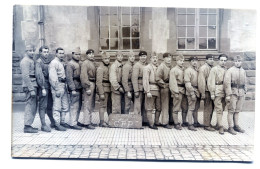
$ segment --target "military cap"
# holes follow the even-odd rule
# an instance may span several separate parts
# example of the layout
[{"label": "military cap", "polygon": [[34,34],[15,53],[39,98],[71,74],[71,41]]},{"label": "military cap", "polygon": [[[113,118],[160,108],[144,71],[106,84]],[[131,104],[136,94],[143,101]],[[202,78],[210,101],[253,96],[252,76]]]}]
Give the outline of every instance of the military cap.
[{"label": "military cap", "polygon": [[220,57],[226,57],[228,60],[228,56],[226,54],[222,54],[220,55],[219,55],[218,59],[220,59]]},{"label": "military cap", "polygon": [[242,61],[244,59],[239,55],[237,55],[231,58],[232,61],[238,61],[238,60]]},{"label": "military cap", "polygon": [[176,61],[183,59],[184,61],[184,56],[181,54],[176,56]]},{"label": "military cap", "polygon": [[[77,53],[81,53],[80,47],[76,47],[73,51],[72,49],[72,54]],[[94,52],[93,51],[93,53],[94,53]]]},{"label": "military cap", "polygon": [[101,57],[104,58],[110,58],[110,57],[109,53],[106,52],[102,52]]},{"label": "military cap", "polygon": [[196,56],[192,56],[188,59],[191,61],[194,60],[198,60],[198,57]]},{"label": "military cap", "polygon": [[31,50],[35,50],[35,49],[34,45],[28,44],[30,45],[26,45],[26,50],[25,51]]},{"label": "military cap", "polygon": [[171,54],[169,53],[164,53],[163,56],[163,58],[171,56]]},{"label": "military cap", "polygon": [[207,54],[206,56],[206,60],[210,58],[214,59],[214,56],[211,54]]},{"label": "military cap", "polygon": [[145,51],[140,51],[139,54],[140,55],[138,56],[147,55],[147,52]]},{"label": "military cap", "polygon": [[92,49],[88,49],[86,53],[87,55],[91,53],[94,53],[94,50]]}]

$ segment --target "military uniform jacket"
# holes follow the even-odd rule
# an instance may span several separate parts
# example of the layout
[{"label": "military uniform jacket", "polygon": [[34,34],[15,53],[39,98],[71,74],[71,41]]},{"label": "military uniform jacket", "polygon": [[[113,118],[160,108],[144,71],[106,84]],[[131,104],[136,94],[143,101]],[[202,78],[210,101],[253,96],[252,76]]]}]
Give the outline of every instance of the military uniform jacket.
[{"label": "military uniform jacket", "polygon": [[82,87],[88,90],[90,86],[90,82],[95,82],[96,80],[96,68],[94,62],[95,61],[91,61],[87,59],[82,63],[81,67],[80,78],[80,79]]},{"label": "military uniform jacket", "polygon": [[225,73],[226,70],[220,66],[218,65],[217,65],[213,67],[210,72],[208,79],[208,88],[212,96],[213,95],[223,97],[224,97],[225,93],[224,92],[223,82]]},{"label": "military uniform jacket", "polygon": [[198,98],[200,94],[199,95],[198,86],[198,71],[197,69],[192,67],[192,66],[188,67],[184,72],[184,81],[186,89],[186,95],[193,95],[195,94]]},{"label": "military uniform jacket", "polygon": [[138,62],[134,64],[133,69],[132,78],[132,82],[134,90],[134,92],[137,92],[145,90],[143,88],[143,69],[145,65],[146,67],[145,63],[143,63],[139,61]]},{"label": "military uniform jacket", "polygon": [[156,73],[156,80],[158,84],[161,88],[168,88],[169,86],[169,76],[171,68],[171,66],[168,66],[164,63],[166,62],[162,62],[158,67]]},{"label": "military uniform jacket", "polygon": [[144,92],[147,93],[152,93],[150,94],[154,95],[158,96],[159,92],[159,86],[157,84],[156,80],[156,76],[157,66],[156,66],[151,63],[149,64],[148,65],[144,67],[143,72],[143,82]]},{"label": "military uniform jacket", "polygon": [[111,85],[109,81],[109,65],[105,65],[102,61],[97,69],[96,76],[96,80],[97,92],[100,94],[98,95],[102,95],[106,92],[111,92]]},{"label": "military uniform jacket", "polygon": [[177,94],[182,93],[180,94],[185,94],[184,79],[184,72],[183,67],[179,67],[177,64],[175,67],[171,69],[170,74],[169,83],[169,87],[172,94]]},{"label": "military uniform jacket", "polygon": [[59,78],[65,79],[66,78],[64,66],[62,62],[60,62],[59,58],[55,57],[50,63],[48,67],[49,73],[49,81],[51,85],[52,88],[57,91],[61,86],[65,86],[60,84],[62,84],[59,80]]},{"label": "military uniform jacket", "polygon": [[50,55],[47,59],[42,56],[36,61],[35,68],[37,82],[40,88],[43,89],[48,89],[50,88],[49,77],[48,66],[50,62],[55,58],[51,56]]},{"label": "military uniform jacket", "polygon": [[199,68],[198,79],[198,86],[199,92],[203,95],[205,95],[205,91],[209,91],[208,89],[207,82],[208,78],[211,68],[211,66],[207,63],[206,63]]},{"label": "military uniform jacket", "polygon": [[80,80],[80,75],[81,69],[78,61],[77,61],[72,58],[68,63],[66,67],[66,76],[68,88],[69,91],[74,91],[82,89],[81,83]]},{"label": "military uniform jacket", "polygon": [[111,85],[111,90],[112,92],[120,94],[121,93],[117,90],[121,87],[122,87],[122,65],[123,67],[122,63],[120,63],[116,60],[111,66],[109,70],[109,78]]},{"label": "military uniform jacket", "polygon": [[227,96],[228,96],[232,94],[239,96],[244,96],[244,95],[247,91],[247,83],[246,74],[245,70],[241,67],[242,68],[238,68],[234,66],[230,68],[226,71],[226,73],[224,78],[224,82],[225,92]]},{"label": "military uniform jacket", "polygon": [[37,84],[35,76],[35,64],[33,59],[29,58],[30,57],[26,55],[22,60],[20,63],[20,66],[22,74],[22,85],[24,88],[28,88],[29,91],[33,91],[36,86],[37,88]]},{"label": "military uniform jacket", "polygon": [[123,66],[122,71],[122,84],[124,88],[125,92],[132,92],[133,90],[132,80],[131,80],[133,69],[133,63],[132,63],[129,61]]}]

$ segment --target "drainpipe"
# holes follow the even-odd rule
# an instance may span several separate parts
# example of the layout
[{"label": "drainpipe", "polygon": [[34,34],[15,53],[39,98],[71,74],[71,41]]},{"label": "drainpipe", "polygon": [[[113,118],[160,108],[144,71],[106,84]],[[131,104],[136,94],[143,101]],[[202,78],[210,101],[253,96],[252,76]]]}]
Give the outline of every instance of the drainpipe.
[{"label": "drainpipe", "polygon": [[46,45],[45,44],[45,40],[44,25],[44,6],[42,5],[41,4],[38,8],[38,13],[39,13],[38,17],[40,18],[38,18],[39,22],[38,20],[39,30],[39,34],[40,46]]}]

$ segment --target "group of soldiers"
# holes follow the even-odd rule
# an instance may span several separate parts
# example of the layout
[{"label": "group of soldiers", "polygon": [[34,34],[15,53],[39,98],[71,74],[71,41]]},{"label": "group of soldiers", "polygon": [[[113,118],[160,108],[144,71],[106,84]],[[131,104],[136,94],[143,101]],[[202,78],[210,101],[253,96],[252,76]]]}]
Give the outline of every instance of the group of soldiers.
[{"label": "group of soldiers", "polygon": [[[102,61],[96,69],[95,62],[94,50],[90,49],[86,51],[87,59],[81,62],[81,51],[79,47],[72,51],[72,59],[64,66],[65,57],[64,48],[57,48],[54,59],[49,53],[49,48],[43,45],[39,50],[40,57],[36,60],[34,59],[35,51],[34,46],[28,45],[26,48],[26,53],[20,64],[23,80],[23,88],[26,95],[26,104],[24,116],[24,133],[37,133],[39,129],[31,127],[36,114],[38,102],[39,102],[39,114],[41,122],[41,131],[50,132],[52,127],[60,132],[69,129],[81,130],[83,127],[89,129],[94,129],[98,125],[92,123],[92,114],[95,107],[96,93],[98,94],[100,103],[99,108],[100,127],[109,127],[104,118],[104,113],[129,114],[131,105],[135,105],[132,113],[141,115],[143,124],[149,126],[149,128],[157,130],[159,126],[169,129],[173,128],[180,130],[184,127],[188,127],[189,130],[196,131],[198,127],[204,127],[205,130],[212,131],[218,130],[220,134],[224,134],[225,130],[234,135],[238,132],[245,132],[239,125],[239,113],[241,111],[246,91],[246,75],[245,70],[241,67],[242,59],[239,55],[231,58],[234,63],[232,67],[227,70],[225,66],[228,56],[224,54],[218,55],[218,64],[214,66],[214,56],[210,54],[206,55],[206,62],[198,69],[198,59],[195,55],[189,58],[190,66],[184,70],[184,59],[183,55],[174,56],[169,53],[164,53],[162,63],[158,66],[158,54],[151,54],[149,63],[147,63],[147,52],[143,51],[139,51],[139,61],[135,62],[136,57],[132,51],[127,54],[128,61],[124,64],[122,63],[124,55],[120,52],[116,52],[116,59],[114,63],[110,64],[110,55],[106,52],[102,52]],[[198,123],[198,111],[201,100],[204,100],[204,110],[203,115],[204,124]],[[224,109],[227,104],[228,110],[227,120],[229,128],[224,130],[222,119]],[[215,109],[217,120],[216,126],[211,125],[212,116]],[[45,114],[47,114],[51,123],[50,127],[47,126],[45,120]],[[182,124],[178,120],[178,113],[181,112],[182,120]],[[177,65],[172,67],[173,56],[175,58]],[[65,123],[65,117],[69,114],[69,122]],[[174,125],[170,125],[171,118]],[[152,117],[155,112],[155,118]]]}]

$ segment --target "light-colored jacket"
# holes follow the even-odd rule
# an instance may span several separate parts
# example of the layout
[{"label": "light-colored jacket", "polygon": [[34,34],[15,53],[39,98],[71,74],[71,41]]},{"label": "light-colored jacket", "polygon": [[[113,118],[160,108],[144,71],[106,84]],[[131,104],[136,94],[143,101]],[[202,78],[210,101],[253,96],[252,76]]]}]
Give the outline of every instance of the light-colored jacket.
[{"label": "light-colored jacket", "polygon": [[157,70],[157,66],[156,66],[151,63],[149,64],[148,65],[144,67],[143,72],[143,81],[144,93],[148,93],[152,91],[159,91],[159,86],[157,85],[155,74]]},{"label": "light-colored jacket", "polygon": [[134,90],[134,92],[137,92],[145,90],[143,88],[143,69],[146,65],[146,63],[143,63],[139,61],[138,62],[134,64],[133,69],[132,78],[132,82]]},{"label": "light-colored jacket", "polygon": [[184,69],[180,67],[177,64],[175,67],[171,69],[170,73],[169,84],[170,90],[172,94],[177,94],[182,93],[180,94],[185,94],[185,87],[181,87],[183,84],[183,86],[185,85],[184,82]]},{"label": "light-colored jacket", "polygon": [[87,91],[90,87],[90,82],[95,82],[96,78],[96,69],[94,61],[91,61],[87,59],[82,63],[81,68],[80,78],[82,87],[86,89]]},{"label": "light-colored jacket", "polygon": [[223,83],[226,70],[226,69],[220,66],[221,65],[217,65],[213,67],[210,72],[208,79],[208,88],[210,92],[211,96],[212,95],[223,97],[225,96]]},{"label": "light-colored jacket", "polygon": [[58,90],[65,87],[65,83],[61,83],[59,80],[59,78],[65,79],[66,78],[64,66],[59,60],[56,56],[55,59],[53,59],[50,63],[48,68],[49,72],[49,81],[51,85],[52,88],[57,91]]},{"label": "light-colored jacket", "polygon": [[122,63],[121,63],[116,60],[111,66],[109,70],[109,78],[111,85],[111,91],[115,93],[121,93],[117,90],[121,87],[122,87],[122,65],[123,67]]},{"label": "light-colored jacket", "polygon": [[81,69],[78,61],[76,61],[73,59],[71,59],[68,63],[66,67],[66,75],[68,87],[69,91],[79,90],[82,89],[81,83],[80,80],[80,73]]},{"label": "light-colored jacket", "polygon": [[194,93],[197,97],[201,97],[200,96],[198,89],[198,70],[196,69],[192,66],[191,66],[186,69],[185,68],[184,75],[184,81],[186,89],[186,95],[194,95]]},{"label": "light-colored jacket", "polygon": [[199,69],[198,78],[198,86],[199,92],[203,95],[205,95],[205,91],[209,91],[208,89],[207,82],[208,78],[211,68],[212,67],[208,64],[207,63],[203,64]]},{"label": "light-colored jacket", "polygon": [[156,80],[158,84],[161,88],[169,88],[169,76],[171,68],[171,66],[168,66],[164,63],[166,62],[162,62],[158,67],[156,73]]},{"label": "light-colored jacket", "polygon": [[102,61],[97,69],[96,76],[96,83],[97,91],[99,95],[103,95],[106,91],[107,93],[111,92],[111,85],[109,81],[109,65],[105,65]]},{"label": "light-colored jacket", "polygon": [[133,69],[133,63],[132,63],[129,61],[125,63],[122,69],[122,84],[124,88],[125,92],[132,92],[133,90],[132,80],[131,80]]}]

